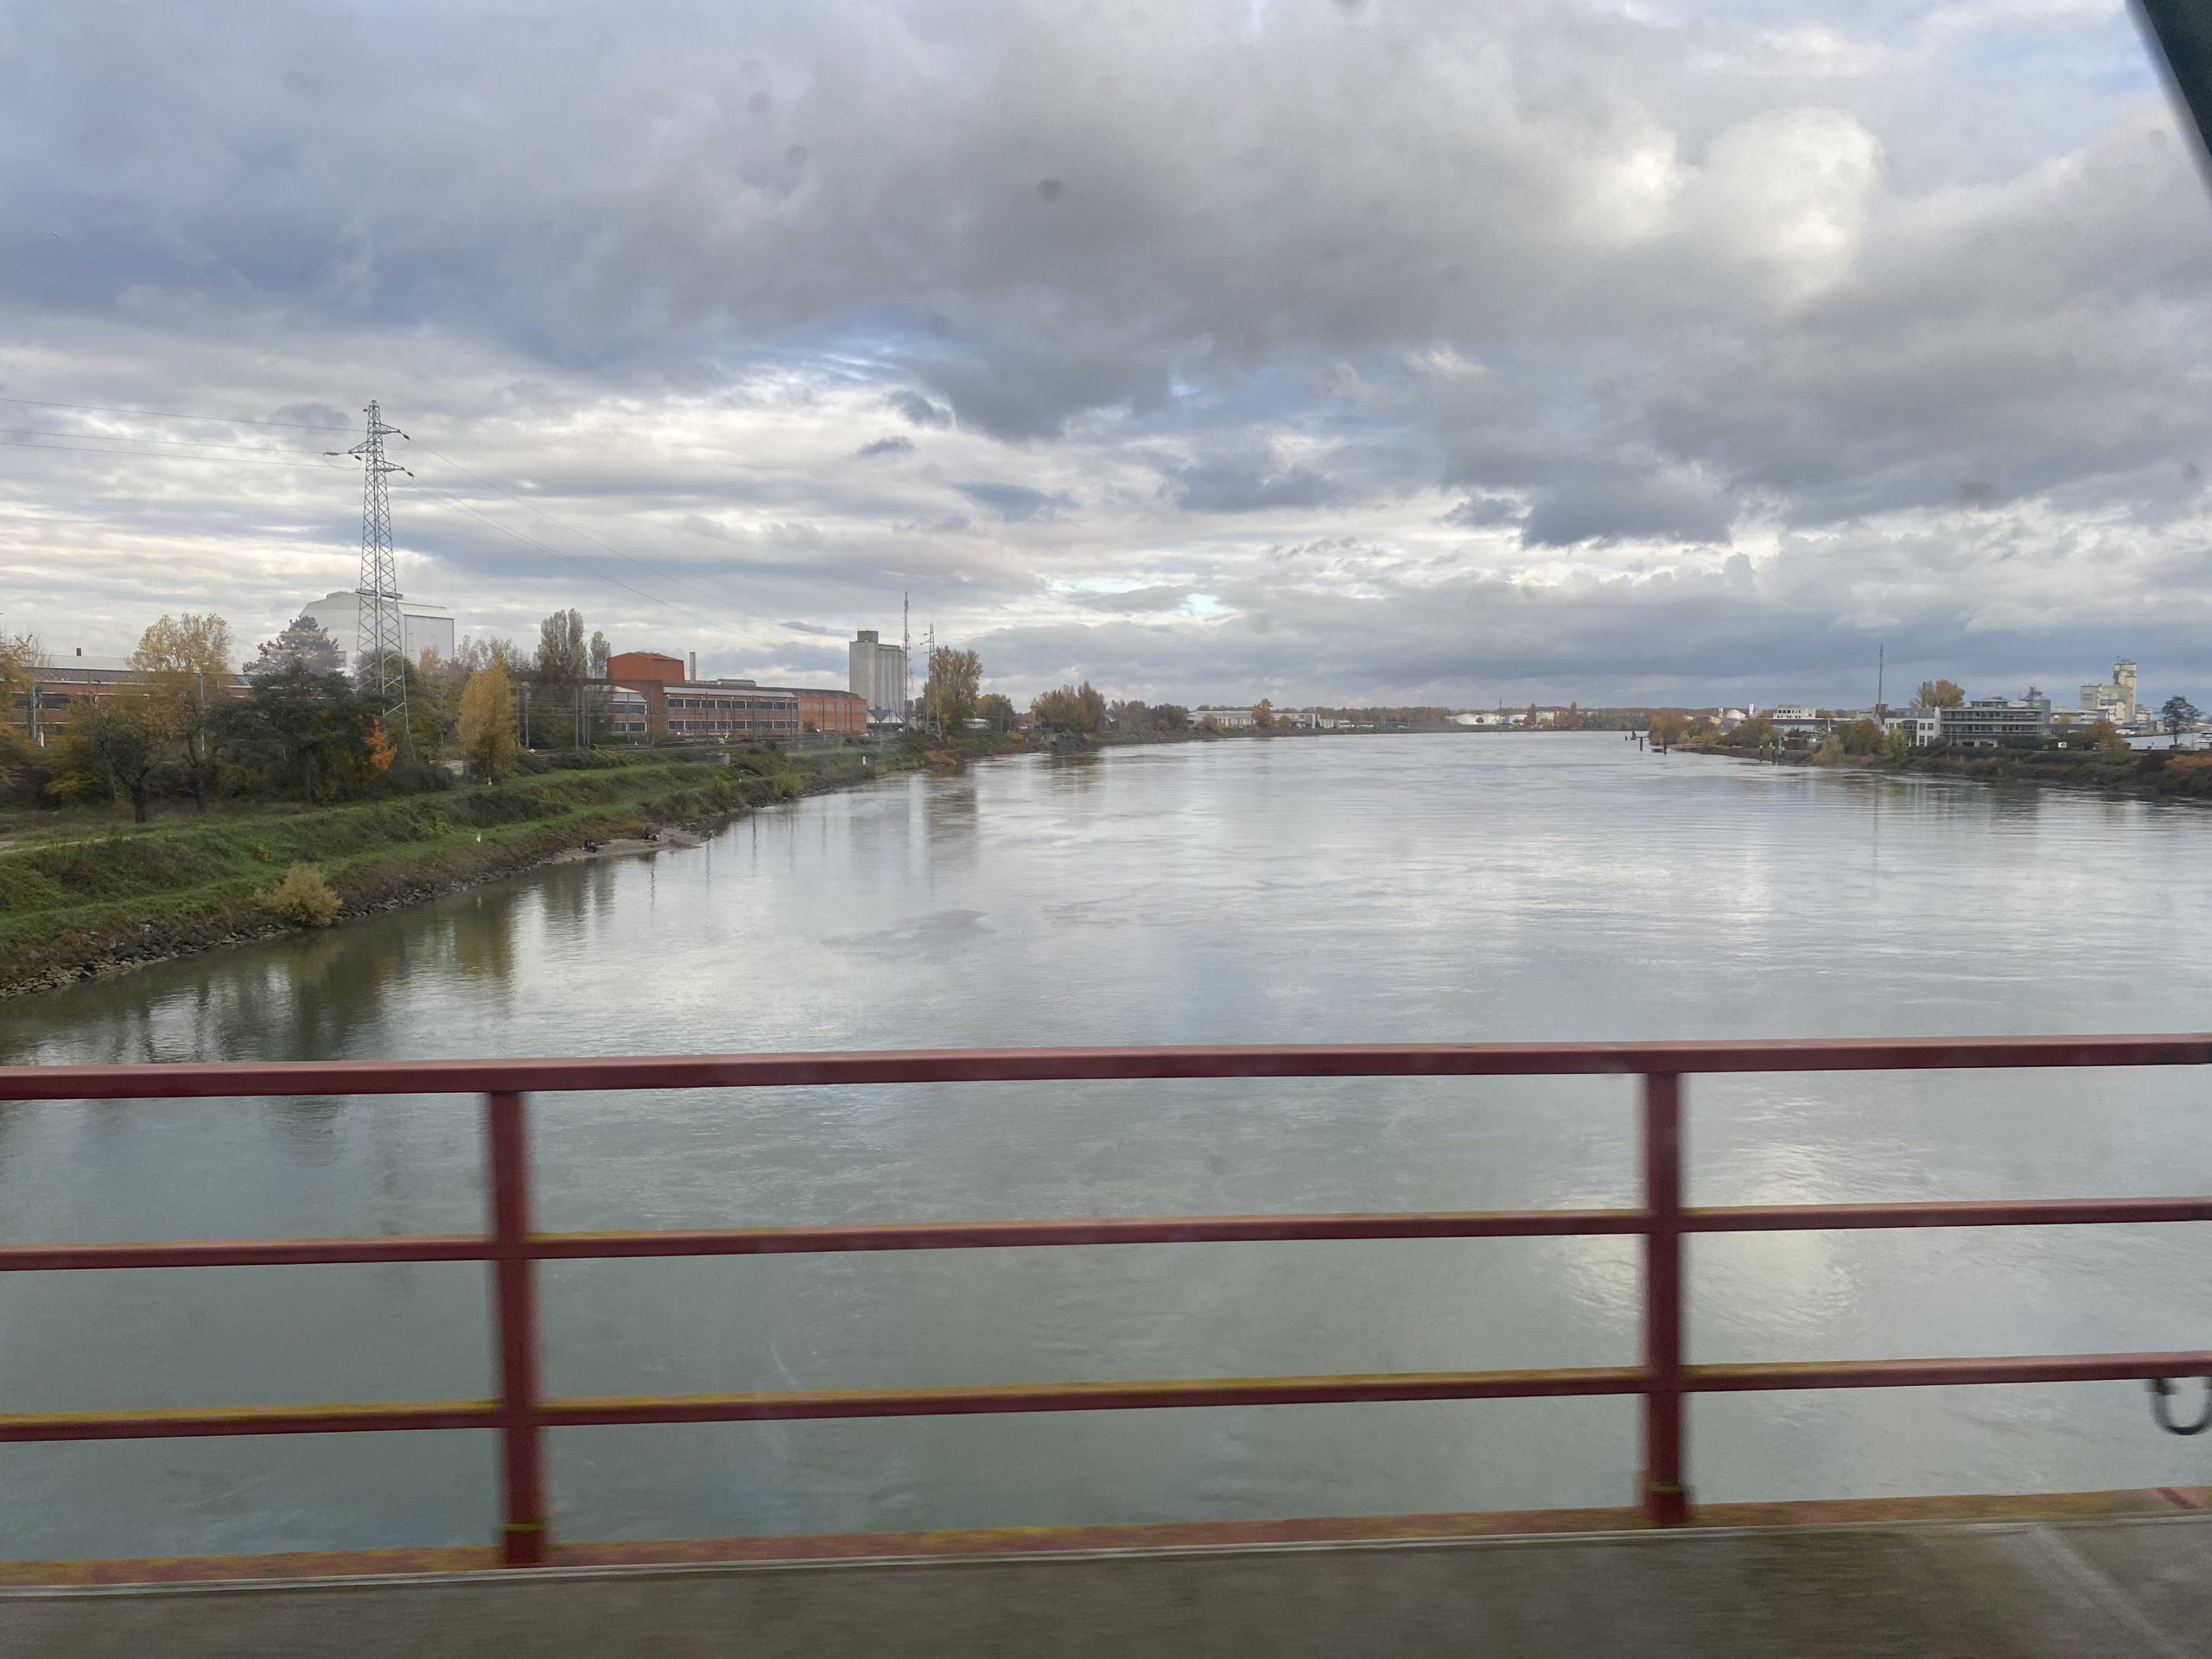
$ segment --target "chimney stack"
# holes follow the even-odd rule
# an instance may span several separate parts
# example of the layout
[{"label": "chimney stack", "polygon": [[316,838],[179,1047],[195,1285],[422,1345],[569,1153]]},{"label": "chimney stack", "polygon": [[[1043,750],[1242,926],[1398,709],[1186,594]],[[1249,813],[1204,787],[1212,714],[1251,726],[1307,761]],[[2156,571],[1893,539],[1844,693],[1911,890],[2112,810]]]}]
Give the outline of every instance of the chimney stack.
[{"label": "chimney stack", "polygon": [[694,651],[689,653],[689,678],[696,683],[698,677],[697,653]]}]

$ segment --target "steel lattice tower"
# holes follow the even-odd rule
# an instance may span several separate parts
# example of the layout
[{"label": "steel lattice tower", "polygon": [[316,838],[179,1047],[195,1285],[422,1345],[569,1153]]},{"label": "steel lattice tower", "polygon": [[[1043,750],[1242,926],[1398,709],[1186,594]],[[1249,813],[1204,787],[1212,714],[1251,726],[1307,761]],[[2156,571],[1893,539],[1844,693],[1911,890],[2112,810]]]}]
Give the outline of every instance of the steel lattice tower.
[{"label": "steel lattice tower", "polygon": [[404,433],[382,422],[378,401],[366,405],[367,431],[365,440],[346,453],[361,459],[365,467],[360,572],[357,588],[359,620],[356,676],[364,691],[375,698],[387,732],[397,744],[405,741],[404,636],[391,528],[386,474],[407,469],[385,458],[384,438]]}]

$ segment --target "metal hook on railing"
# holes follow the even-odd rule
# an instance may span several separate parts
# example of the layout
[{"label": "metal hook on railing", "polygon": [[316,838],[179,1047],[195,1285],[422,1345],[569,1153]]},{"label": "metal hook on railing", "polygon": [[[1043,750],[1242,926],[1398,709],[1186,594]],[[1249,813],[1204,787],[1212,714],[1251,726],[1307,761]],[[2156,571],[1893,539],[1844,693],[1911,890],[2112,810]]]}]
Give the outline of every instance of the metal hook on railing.
[{"label": "metal hook on railing", "polygon": [[2170,1378],[2158,1377],[2148,1379],[2147,1386],[2152,1399],[2152,1414],[2158,1426],[2167,1433],[2179,1436],[2194,1436],[2212,1427],[2212,1376],[2205,1378],[2206,1401],[2203,1411],[2191,1424],[2177,1424],[2171,1416],[2167,1402],[2176,1391],[2176,1384]]}]

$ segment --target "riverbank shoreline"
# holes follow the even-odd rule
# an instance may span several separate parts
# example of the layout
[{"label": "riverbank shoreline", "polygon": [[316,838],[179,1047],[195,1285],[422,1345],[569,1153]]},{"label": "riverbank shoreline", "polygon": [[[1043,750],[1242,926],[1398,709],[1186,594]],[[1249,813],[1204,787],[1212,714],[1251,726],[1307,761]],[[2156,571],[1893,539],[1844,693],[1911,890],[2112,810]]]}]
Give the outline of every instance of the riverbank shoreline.
[{"label": "riverbank shoreline", "polygon": [[1944,777],[1991,784],[2023,784],[2188,804],[2212,804],[2212,754],[2186,750],[2138,750],[2115,761],[2091,751],[2001,750],[1840,756],[1824,759],[1815,751],[1759,751],[1710,744],[1678,744],[1684,752],[1762,765],[1777,765],[1804,770],[1847,770],[1889,776]]},{"label": "riverbank shoreline", "polygon": [[[559,766],[497,785],[299,811],[172,817],[143,826],[115,823],[83,834],[0,844],[0,1003],[215,950],[269,941],[304,930],[272,914],[256,895],[296,861],[322,870],[341,903],[328,925],[340,926],[566,861],[685,849],[742,815],[777,802],[850,789],[901,772],[957,770],[973,761],[1023,754],[1098,753],[1127,747],[1272,740],[1289,734],[1224,734],[1186,730],[1046,742],[1015,734],[977,734],[865,755],[849,751],[732,750],[730,759],[649,752],[568,770]],[[515,818],[494,810],[480,830],[467,822],[469,810],[538,790],[557,792],[563,780],[592,779],[612,797]],[[211,874],[201,861],[167,857],[178,842],[250,843],[253,863]],[[349,822],[381,817],[409,821],[363,851],[342,851]],[[17,876],[41,867],[68,899],[24,907]],[[114,880],[119,863],[149,879]],[[651,823],[658,839],[634,833]]]},{"label": "riverbank shoreline", "polygon": [[[845,764],[835,754],[775,758],[782,766],[760,771],[759,756],[728,763],[704,757],[652,758],[594,769],[550,771],[495,785],[282,815],[194,817],[22,844],[0,851],[0,913],[41,883],[77,897],[0,919],[0,1002],[233,945],[263,942],[304,930],[272,914],[257,894],[295,862],[321,869],[341,902],[329,925],[342,925],[575,858],[696,847],[709,831],[765,804],[851,787],[925,764],[918,756]],[[255,861],[240,869],[241,844]],[[118,877],[130,865],[145,879]]]}]

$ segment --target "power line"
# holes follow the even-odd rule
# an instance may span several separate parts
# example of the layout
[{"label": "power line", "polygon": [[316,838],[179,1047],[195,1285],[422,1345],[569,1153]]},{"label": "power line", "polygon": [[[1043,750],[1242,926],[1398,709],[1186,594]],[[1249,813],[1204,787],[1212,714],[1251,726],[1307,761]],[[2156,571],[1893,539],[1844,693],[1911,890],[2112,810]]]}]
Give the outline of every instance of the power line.
[{"label": "power line", "polygon": [[656,605],[683,613],[683,607],[599,570],[586,561],[504,525],[456,497],[416,479],[414,487],[440,498],[451,506],[491,528],[496,533],[526,544],[579,568],[597,579],[622,588]]},{"label": "power line", "polygon": [[119,457],[134,457],[168,461],[213,465],[258,464],[319,471],[328,470],[310,461],[257,460],[248,459],[241,461],[220,461],[209,455],[168,454],[156,451],[92,448],[54,443],[26,442],[10,436],[0,435],[0,444],[41,451],[75,453]]},{"label": "power line", "polygon": [[352,431],[350,427],[148,410],[0,396],[0,402],[29,406],[131,415],[149,418],[194,420],[321,431]]},{"label": "power line", "polygon": [[[414,486],[433,495],[499,534],[537,549],[654,604],[683,613],[685,608],[595,569],[585,561],[502,524],[459,499],[416,479]],[[65,444],[30,442],[0,435],[0,445],[37,450],[209,464],[240,464],[232,461],[216,462],[213,457],[123,449],[86,448]],[[241,464],[261,464],[322,472],[331,469],[309,461],[247,460]]]},{"label": "power line", "polygon": [[624,552],[581,528],[563,520],[525,498],[517,495],[432,447],[404,434],[412,444],[471,477],[487,488],[523,506],[570,533],[595,544],[612,556],[658,574],[715,605],[753,620],[773,623],[775,620],[734,604],[690,582],[664,567],[654,565]]},{"label": "power line", "polygon": [[[781,626],[774,619],[738,605],[665,569],[637,558],[505,488],[433,447],[402,434],[409,442],[497,493],[623,562],[652,572],[734,614],[753,620]],[[351,431],[347,427],[0,396],[0,402],[24,406],[135,416],[143,418],[194,420],[323,432]],[[666,608],[682,611],[683,607],[596,569],[588,563],[537,539],[508,530],[449,493],[417,480],[416,485],[502,534],[569,563],[595,577]],[[137,455],[154,460],[191,461],[207,458],[187,454],[169,455],[143,449],[88,448],[59,443],[22,443],[17,438],[0,436],[0,444],[95,454]],[[123,435],[113,442],[234,452],[251,450],[253,447]],[[29,432],[27,436],[88,438],[105,442],[101,434]],[[308,467],[313,462],[249,458],[246,464]]]},{"label": "power line", "polygon": [[[114,435],[80,431],[60,431],[39,429],[6,428],[9,435],[77,439],[135,444],[157,444],[166,447],[194,448],[268,454],[271,452],[264,447],[251,444],[226,444],[190,440],[171,440],[131,435]],[[309,452],[293,452],[304,455]]]}]

